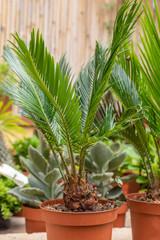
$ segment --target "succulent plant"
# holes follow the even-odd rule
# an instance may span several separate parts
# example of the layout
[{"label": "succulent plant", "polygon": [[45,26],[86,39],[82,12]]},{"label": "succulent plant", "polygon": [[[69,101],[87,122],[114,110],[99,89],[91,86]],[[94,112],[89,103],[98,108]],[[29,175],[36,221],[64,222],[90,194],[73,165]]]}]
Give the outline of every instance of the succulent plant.
[{"label": "succulent plant", "polygon": [[[115,143],[109,146],[102,142],[97,142],[90,150],[90,151],[86,157],[86,170],[90,171],[89,179],[98,187],[99,196],[107,198],[112,199],[118,198],[122,193],[122,189],[119,185],[123,184],[122,180],[117,176],[115,178],[114,173],[114,171],[122,164],[126,157],[127,152],[126,151],[120,152],[120,145],[119,143]],[[114,187],[112,185],[117,182],[118,185]]]},{"label": "succulent plant", "polygon": [[23,166],[29,174],[29,186],[23,188],[17,187],[14,188],[9,191],[9,194],[16,197],[22,202],[28,206],[38,208],[40,203],[47,200],[59,197],[62,192],[62,189],[61,184],[58,184],[61,178],[59,170],[56,165],[55,159],[54,159],[53,155],[50,155],[50,151],[47,147],[46,143],[42,139],[40,145],[37,149],[30,145],[28,150],[30,159],[26,159],[22,157],[21,158],[21,162]]}]

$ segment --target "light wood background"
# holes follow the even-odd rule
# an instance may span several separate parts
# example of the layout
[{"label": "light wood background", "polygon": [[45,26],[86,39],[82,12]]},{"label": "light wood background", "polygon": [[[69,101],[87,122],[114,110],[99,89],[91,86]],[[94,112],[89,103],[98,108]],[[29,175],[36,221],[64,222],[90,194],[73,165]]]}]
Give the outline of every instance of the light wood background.
[{"label": "light wood background", "polygon": [[[39,28],[41,33],[42,33],[49,50],[54,56],[57,62],[61,55],[66,52],[71,64],[74,73],[78,73],[83,63],[86,62],[93,51],[95,46],[95,41],[98,40],[104,43],[111,39],[113,24],[117,11],[125,0],[0,0],[0,56],[2,55],[3,49],[3,45],[7,43],[7,39],[13,40],[10,33],[18,32],[20,36],[28,43],[30,38],[30,33],[33,27],[36,29]],[[134,38],[135,43],[139,39],[138,34],[140,27],[138,23],[133,39]],[[153,1],[149,0],[151,7]],[[103,5],[106,4],[106,9]]]}]

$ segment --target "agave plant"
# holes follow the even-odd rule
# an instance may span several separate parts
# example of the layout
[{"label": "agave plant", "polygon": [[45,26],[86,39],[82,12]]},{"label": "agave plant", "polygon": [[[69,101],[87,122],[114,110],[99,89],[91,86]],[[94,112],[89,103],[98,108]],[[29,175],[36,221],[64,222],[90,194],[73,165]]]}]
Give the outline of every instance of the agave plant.
[{"label": "agave plant", "polygon": [[[118,98],[121,103],[117,102],[113,107],[114,109],[114,113],[118,112],[116,120],[118,121],[120,114],[122,114],[129,108],[135,106],[139,103],[142,104],[144,112],[144,117],[151,128],[147,130],[142,120],[137,120],[133,125],[119,133],[122,137],[129,141],[137,150],[141,156],[143,161],[148,180],[148,187],[154,194],[158,193],[159,184],[157,182],[156,175],[152,164],[154,156],[151,154],[150,137],[152,134],[154,138],[158,156],[160,161],[159,147],[155,138],[158,137],[159,131],[160,115],[159,106],[159,89],[158,84],[159,80],[158,73],[159,72],[158,61],[155,61],[153,54],[157,57],[160,40],[148,3],[146,8],[143,5],[144,12],[144,16],[141,20],[144,36],[141,38],[144,50],[139,45],[141,52],[141,64],[133,49],[133,44],[132,42],[131,47],[126,43],[124,51],[119,55],[119,59],[116,64],[112,72],[110,80],[110,84],[112,84],[112,90]],[[101,118],[104,114],[104,106],[110,106],[105,97],[100,108]],[[156,14],[159,25],[160,27],[160,18],[156,1],[155,2]]]},{"label": "agave plant", "polygon": [[[59,63],[55,64],[54,59],[47,50],[44,44],[44,41],[38,30],[36,36],[33,29],[29,46],[29,48],[17,34],[13,35],[18,47],[11,42],[12,48],[4,47],[4,59],[17,76],[19,80],[13,79],[8,80],[5,84],[5,89],[9,95],[19,107],[25,111],[25,116],[34,122],[36,126],[44,135],[52,151],[64,181],[63,199],[66,206],[70,209],[83,211],[95,208],[97,203],[97,196],[95,187],[86,180],[85,175],[85,157],[88,147],[94,144],[103,137],[107,137],[128,126],[139,117],[140,108],[139,105],[127,111],[124,116],[122,115],[119,122],[111,124],[105,122],[107,131],[100,138],[97,133],[98,129],[94,123],[95,116],[101,100],[105,92],[111,72],[119,52],[122,48],[124,42],[131,34],[139,16],[135,17],[140,7],[141,1],[138,5],[137,0],[127,0],[118,12],[114,26],[113,35],[113,39],[111,45],[104,50],[99,43],[96,43],[95,53],[86,66],[82,69],[74,87],[73,85],[70,67],[63,56]],[[69,168],[63,152],[64,146],[67,148],[71,169]],[[79,169],[77,173],[76,169],[74,153],[79,154]],[[112,117],[112,112],[107,112],[108,116]],[[16,55],[12,53],[11,48]]]}]

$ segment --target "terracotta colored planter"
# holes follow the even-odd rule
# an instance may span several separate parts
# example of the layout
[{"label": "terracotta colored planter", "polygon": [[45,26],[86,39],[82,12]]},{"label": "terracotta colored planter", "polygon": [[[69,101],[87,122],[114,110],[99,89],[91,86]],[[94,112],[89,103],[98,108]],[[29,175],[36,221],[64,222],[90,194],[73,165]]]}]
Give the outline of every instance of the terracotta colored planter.
[{"label": "terracotta colored planter", "polygon": [[[124,195],[127,195],[129,193],[134,193],[139,191],[140,190],[140,186],[136,181],[135,179],[134,181],[128,182],[124,182],[122,186],[122,191]],[[116,184],[111,185],[114,187],[118,185]]]},{"label": "terracotta colored planter", "polygon": [[42,220],[41,209],[30,208],[25,206],[24,205],[22,209],[23,215],[25,218],[26,231],[27,233],[42,232],[46,232],[45,226],[45,222]]},{"label": "terracotta colored planter", "polygon": [[22,173],[23,175],[28,176],[29,174],[29,172],[27,172],[23,171]]},{"label": "terracotta colored planter", "polygon": [[128,194],[129,192],[129,183],[128,182],[124,182],[122,186],[122,191],[124,195]]},{"label": "terracotta colored planter", "polygon": [[134,193],[132,194],[128,194],[126,197],[127,203],[129,208],[131,212],[132,235],[133,240],[159,240],[160,238],[160,204],[158,203],[151,203],[134,200],[132,199],[136,196],[141,196],[146,194]]},{"label": "terracotta colored planter", "polygon": [[[112,234],[113,223],[117,217],[118,208],[113,209],[101,212],[92,212],[87,213],[77,212],[73,213],[69,212],[61,212],[49,210],[43,207],[59,203],[63,203],[63,199],[56,199],[54,200],[50,200],[43,203],[40,206],[42,210],[42,216],[46,223],[47,239],[49,240],[53,240],[53,236],[57,240],[73,240],[71,239],[78,240],[111,240]],[[99,202],[105,204],[108,200],[99,200]]]},{"label": "terracotta colored planter", "polygon": [[140,189],[140,184],[135,181],[137,180],[134,180],[130,182],[129,183],[128,193],[137,193]]},{"label": "terracotta colored planter", "polygon": [[18,212],[17,212],[13,214],[13,216],[18,217],[23,217],[23,215],[22,211]]},{"label": "terracotta colored planter", "polygon": [[113,226],[115,228],[121,228],[125,226],[125,219],[126,213],[128,209],[127,207],[127,203],[125,202],[121,205],[122,206],[118,208],[118,214],[117,218],[114,223]]}]

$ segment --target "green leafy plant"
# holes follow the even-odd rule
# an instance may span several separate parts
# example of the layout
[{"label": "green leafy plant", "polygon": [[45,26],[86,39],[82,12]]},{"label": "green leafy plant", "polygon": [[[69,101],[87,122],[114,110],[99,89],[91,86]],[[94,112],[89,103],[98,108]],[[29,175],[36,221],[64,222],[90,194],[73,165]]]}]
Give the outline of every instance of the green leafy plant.
[{"label": "green leafy plant", "polygon": [[[54,156],[64,181],[63,199],[66,207],[75,210],[84,210],[93,209],[97,203],[97,195],[94,186],[88,182],[85,178],[84,170],[85,166],[85,157],[89,146],[93,145],[103,137],[107,137],[126,127],[139,118],[140,106],[136,106],[132,112],[130,108],[121,118],[119,122],[115,123],[113,118],[111,118],[112,114],[111,108],[106,117],[110,120],[105,122],[103,128],[108,130],[103,132],[103,136],[99,137],[98,133],[98,129],[94,123],[96,113],[107,86],[110,75],[118,54],[121,50],[124,42],[132,34],[133,28],[139,17],[135,17],[139,10],[141,2],[138,5],[137,0],[127,0],[118,12],[114,26],[112,44],[104,50],[99,43],[96,43],[95,53],[86,66],[82,70],[73,88],[72,83],[71,70],[64,57],[56,64],[44,44],[44,42],[38,31],[35,36],[34,29],[31,34],[31,39],[29,47],[19,37],[17,33],[13,35],[18,47],[11,42],[12,49],[18,58],[16,58],[8,47],[4,47],[4,58],[20,80],[11,79],[6,82],[4,86],[8,94],[15,102],[26,114],[25,116],[34,122],[37,127],[44,135]],[[76,169],[74,153],[79,154],[79,171],[77,174]],[[63,153],[65,145],[68,153],[71,170],[68,165]]]},{"label": "green leafy plant", "polygon": [[[147,7],[143,6],[144,13],[144,17],[141,18],[142,27],[143,29],[144,37],[141,36],[143,46],[143,50],[139,45],[141,52],[141,64],[138,59],[135,53],[133,47],[133,42],[130,47],[127,42],[123,52],[119,55],[119,59],[112,73],[110,80],[110,84],[112,84],[112,88],[122,105],[122,106],[118,103],[114,107],[114,112],[123,112],[130,107],[141,103],[143,107],[144,113],[144,117],[150,127],[150,129],[144,125],[142,120],[138,121],[128,128],[120,132],[121,136],[126,139],[136,148],[140,155],[143,161],[144,168],[147,175],[147,180],[149,192],[151,191],[151,196],[158,194],[159,184],[159,179],[157,183],[155,168],[152,163],[154,157],[151,153],[151,146],[150,135],[152,135],[155,140],[155,144],[157,151],[157,155],[160,161],[159,147],[156,138],[158,139],[160,118],[159,111],[159,106],[158,82],[159,80],[158,75],[159,69],[157,59],[155,62],[155,55],[158,60],[157,54],[159,54],[159,45],[160,39],[153,18],[148,2]],[[159,18],[160,20],[157,4],[155,0],[157,21],[160,23]],[[145,180],[142,176],[140,180]]]},{"label": "green leafy plant", "polygon": [[11,163],[12,160],[4,141],[3,136],[4,134],[5,136],[5,137],[9,138],[9,136],[15,136],[16,134],[17,133],[24,134],[25,132],[22,127],[16,124],[18,123],[22,123],[26,125],[27,124],[18,117],[13,115],[12,115],[11,111],[8,110],[10,106],[10,105],[14,102],[10,101],[4,106],[3,105],[3,101],[0,101],[0,162],[6,162]]},{"label": "green leafy plant", "polygon": [[23,187],[25,188],[16,187],[10,190],[8,193],[13,196],[19,199],[22,203],[35,208],[39,208],[39,204],[43,201],[50,200],[48,199],[56,198],[60,196],[62,192],[62,188],[60,184],[57,183],[61,180],[61,176],[58,168],[57,167],[55,159],[53,155],[50,155],[50,151],[44,141],[41,138],[41,143],[39,147],[37,149],[30,145],[28,150],[29,154],[29,159],[27,159],[23,157],[21,157],[21,162],[24,168],[28,173],[29,171],[29,176],[28,180],[29,182],[29,186]]},{"label": "green leafy plant", "polygon": [[1,98],[4,94],[4,92],[2,90],[2,82],[9,72],[9,68],[7,64],[5,62],[1,62],[3,63],[0,63],[0,96]]},{"label": "green leafy plant", "polygon": [[39,144],[39,140],[37,136],[35,135],[31,136],[33,137],[21,139],[16,141],[12,142],[12,149],[11,147],[10,152],[13,158],[14,163],[18,165],[22,168],[21,164],[20,159],[21,156],[28,159],[29,158],[28,151],[29,145],[34,146],[32,147],[37,148]]},{"label": "green leafy plant", "polygon": [[9,195],[8,192],[11,188],[15,187],[15,183],[12,181],[6,178],[1,176],[0,179],[0,210],[2,215],[4,219],[10,218],[13,214],[14,213],[21,211],[22,204],[19,200],[14,197]]}]

